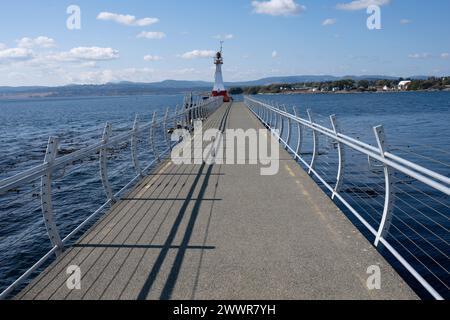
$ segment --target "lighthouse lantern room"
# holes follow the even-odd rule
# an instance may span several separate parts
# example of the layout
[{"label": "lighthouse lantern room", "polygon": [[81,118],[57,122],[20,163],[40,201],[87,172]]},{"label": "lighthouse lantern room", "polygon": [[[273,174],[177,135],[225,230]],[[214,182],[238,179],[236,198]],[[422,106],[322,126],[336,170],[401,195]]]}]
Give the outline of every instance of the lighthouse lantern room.
[{"label": "lighthouse lantern room", "polygon": [[230,98],[226,89],[225,88],[223,80],[222,71],[223,59],[222,50],[222,46],[223,42],[221,42],[221,47],[219,52],[217,52],[215,57],[214,62],[216,66],[215,77],[215,82],[214,87],[212,92],[212,96],[223,96],[224,98],[224,102],[229,102]]}]

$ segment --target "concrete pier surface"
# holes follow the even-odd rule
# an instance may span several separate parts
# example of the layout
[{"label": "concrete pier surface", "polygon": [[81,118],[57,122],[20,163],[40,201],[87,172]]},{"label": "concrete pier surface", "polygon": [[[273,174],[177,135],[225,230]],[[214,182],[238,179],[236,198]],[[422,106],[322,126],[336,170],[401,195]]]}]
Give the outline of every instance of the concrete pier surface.
[{"label": "concrete pier surface", "polygon": [[[260,174],[261,165],[206,165],[175,165],[170,159],[165,161],[150,175],[143,179],[131,193],[117,203],[72,247],[53,263],[18,295],[16,299],[121,299],[125,300],[148,299],[294,299],[418,299],[415,294],[395,271],[289,154],[280,146],[280,170],[275,176],[264,176]],[[205,123],[204,127],[255,129],[264,128],[243,103],[223,104]],[[81,277],[81,290],[69,290],[66,283],[68,266],[80,266]],[[381,271],[381,289],[369,290],[367,286],[369,266],[378,266]]]}]

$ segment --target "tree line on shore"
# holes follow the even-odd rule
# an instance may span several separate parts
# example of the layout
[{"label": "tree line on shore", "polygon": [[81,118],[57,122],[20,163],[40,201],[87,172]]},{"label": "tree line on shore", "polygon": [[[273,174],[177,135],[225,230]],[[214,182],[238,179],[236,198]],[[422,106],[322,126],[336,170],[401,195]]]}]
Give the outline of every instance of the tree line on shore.
[{"label": "tree line on shore", "polygon": [[362,80],[356,81],[352,79],[345,79],[334,81],[319,82],[291,83],[282,83],[259,86],[237,87],[233,87],[229,89],[229,94],[244,94],[251,95],[256,94],[271,93],[273,94],[291,92],[365,92],[388,91],[398,90],[398,85],[400,81],[408,80],[412,82],[407,86],[405,90],[410,91],[433,90],[446,90],[450,89],[450,77],[430,77],[427,79],[404,79],[402,78],[394,80],[390,79],[368,80]]}]

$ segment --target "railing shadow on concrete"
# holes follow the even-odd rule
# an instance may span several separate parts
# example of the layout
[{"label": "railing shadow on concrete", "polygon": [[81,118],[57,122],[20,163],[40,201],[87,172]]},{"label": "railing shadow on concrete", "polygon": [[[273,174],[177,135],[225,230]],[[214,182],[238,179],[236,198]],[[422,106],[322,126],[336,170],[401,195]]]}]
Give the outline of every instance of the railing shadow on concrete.
[{"label": "railing shadow on concrete", "polygon": [[[8,297],[18,288],[37,270],[51,259],[60,256],[76,236],[80,236],[85,228],[91,225],[93,221],[124,196],[138,183],[146,176],[150,174],[153,167],[170,155],[172,148],[181,141],[171,141],[171,133],[177,129],[183,129],[192,130],[194,120],[205,119],[221,106],[223,102],[219,97],[204,99],[199,97],[195,100],[191,97],[185,97],[182,108],[176,107],[172,115],[168,108],[163,117],[159,117],[155,111],[151,122],[141,125],[137,114],[131,130],[125,130],[116,136],[112,135],[113,128],[109,122],[105,125],[101,141],[69,154],[58,157],[60,141],[59,137],[50,137],[48,143],[43,163],[11,177],[0,181],[0,197],[7,195],[21,187],[33,185],[31,189],[25,193],[19,194],[19,199],[14,202],[11,212],[2,212],[3,217],[15,213],[17,203],[20,209],[20,196],[30,193],[40,198],[40,209],[43,215],[43,222],[51,243],[51,249],[3,291],[0,295],[0,300]],[[53,204],[55,190],[51,190],[55,181],[77,171],[65,169],[83,165],[84,161],[87,157],[94,158],[99,162],[100,179],[106,196],[106,201],[80,224],[64,237],[62,237],[55,219]],[[126,150],[130,153],[131,167],[134,172],[134,178],[122,185],[119,191],[115,191],[109,175],[112,171],[108,167],[115,158],[111,155],[115,147],[120,151]],[[146,146],[142,146],[143,140],[147,142]]]},{"label": "railing shadow on concrete", "polygon": [[[298,110],[294,106],[292,114],[283,106],[247,96],[243,99],[248,108],[279,141],[317,182],[322,185],[336,203],[346,208],[369,233],[375,247],[387,250],[433,298],[441,300],[445,294],[449,294],[450,259],[448,255],[450,247],[448,242],[450,221],[448,216],[450,188],[450,179],[445,176],[403,158],[391,152],[382,125],[372,128],[378,145],[373,146],[341,133],[335,114],[329,117],[329,127],[315,120],[312,110],[306,110],[308,119],[300,118]],[[354,155],[364,157],[366,166],[370,169],[370,173],[380,179],[379,183],[357,182],[351,180],[355,175],[349,173]],[[413,187],[413,183],[419,183],[430,190],[429,193],[421,191],[426,200],[415,197],[413,192],[408,192],[403,186]],[[320,151],[324,140],[328,146],[326,151]],[[305,146],[308,142],[311,151],[305,152]],[[333,158],[328,154],[335,151],[337,155]],[[378,198],[384,198],[383,203],[378,202]],[[414,201],[420,204],[415,207]]]}]

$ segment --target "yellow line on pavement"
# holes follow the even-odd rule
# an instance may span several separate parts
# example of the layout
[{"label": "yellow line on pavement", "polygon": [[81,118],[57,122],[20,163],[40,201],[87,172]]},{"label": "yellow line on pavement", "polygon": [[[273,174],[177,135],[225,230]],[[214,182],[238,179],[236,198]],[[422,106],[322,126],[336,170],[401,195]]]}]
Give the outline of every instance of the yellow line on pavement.
[{"label": "yellow line on pavement", "polygon": [[292,169],[286,164],[285,163],[285,168],[292,177],[296,177],[296,176]]}]

